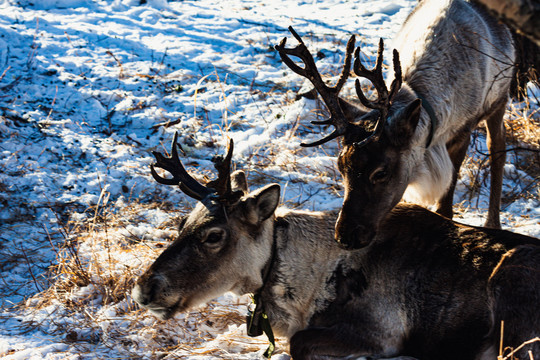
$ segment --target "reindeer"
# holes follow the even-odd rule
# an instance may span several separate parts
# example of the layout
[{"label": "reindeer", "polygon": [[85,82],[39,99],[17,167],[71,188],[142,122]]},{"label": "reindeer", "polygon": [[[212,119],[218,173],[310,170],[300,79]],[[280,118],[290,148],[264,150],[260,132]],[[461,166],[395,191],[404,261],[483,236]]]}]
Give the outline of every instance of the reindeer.
[{"label": "reindeer", "polygon": [[[391,357],[448,360],[479,359],[482,354],[493,354],[495,333],[489,336],[495,316],[490,311],[489,304],[506,304],[500,299],[499,278],[492,283],[493,296],[488,298],[487,285],[493,270],[507,250],[540,243],[536,239],[502,230],[486,229],[461,225],[415,205],[398,204],[384,219],[377,239],[363,249],[351,251],[340,248],[333,239],[336,212],[307,212],[278,207],[280,192],[279,184],[270,184],[249,193],[245,174],[239,170],[229,175],[233,146],[232,140],[226,157],[217,163],[218,178],[204,186],[190,176],[178,158],[175,134],[170,158],[155,152],[156,166],[173,174],[172,178],[160,177],[152,166],[152,174],[159,183],[179,186],[182,191],[200,201],[191,213],[181,221],[178,237],[155,261],[138,280],[132,292],[133,299],[160,318],[166,319],[229,291],[239,294],[252,293],[258,301],[255,313],[265,313],[274,332],[289,339],[291,356],[296,360],[311,359],[349,359],[361,356],[380,359]],[[538,313],[540,300],[524,297],[521,304]],[[538,289],[538,279],[524,272],[532,288]],[[523,340],[518,324],[515,328],[514,341]],[[534,264],[538,272],[540,259]]]},{"label": "reindeer", "polygon": [[[419,3],[407,19],[395,40],[396,49],[393,54],[394,75],[388,90],[382,75],[383,43],[381,38],[375,68],[369,71],[361,64],[359,47],[355,50],[354,73],[372,82],[377,92],[377,100],[368,100],[362,92],[359,80],[356,80],[356,91],[361,104],[353,104],[340,98],[339,93],[349,76],[354,45],[354,36],[349,40],[343,70],[337,84],[333,87],[325,84],[318,71],[312,56],[298,34],[289,28],[300,44],[293,48],[285,48],[286,37],[276,48],[285,64],[295,72],[309,79],[321,96],[331,115],[330,119],[315,124],[334,125],[335,131],[320,140],[303,146],[315,146],[342,136],[342,148],[338,157],[338,167],[344,179],[345,192],[343,206],[336,225],[336,240],[346,248],[357,248],[369,243],[379,229],[382,219],[402,198],[421,205],[436,204],[438,213],[452,219],[453,195],[460,167],[470,142],[470,134],[481,120],[486,120],[491,174],[490,200],[486,226],[500,229],[499,213],[503,170],[505,159],[505,137],[503,119],[513,71],[514,51],[511,35],[507,29],[475,5],[461,0],[427,0]],[[289,56],[299,57],[306,66],[300,67]]]}]

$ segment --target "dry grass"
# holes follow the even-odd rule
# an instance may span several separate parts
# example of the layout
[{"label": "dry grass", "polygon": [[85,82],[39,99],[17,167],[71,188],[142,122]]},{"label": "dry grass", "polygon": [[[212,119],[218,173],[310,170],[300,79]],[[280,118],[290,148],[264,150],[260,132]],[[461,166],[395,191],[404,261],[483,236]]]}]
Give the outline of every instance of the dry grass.
[{"label": "dry grass", "polygon": [[[528,359],[519,359],[516,357],[516,353],[524,347],[531,344],[536,342],[540,342],[540,337],[536,337],[532,339],[525,342],[519,346],[514,349],[515,348],[501,346],[501,348],[497,357],[497,360],[526,360]],[[534,360],[534,357],[531,351],[529,349],[528,354],[529,358],[528,360]]]},{"label": "dry grass", "polygon": [[[71,221],[65,225],[66,239],[62,246],[54,249],[56,253],[56,263],[50,270],[50,277],[53,284],[41,297],[45,307],[52,300],[71,303],[69,294],[82,287],[91,286],[99,295],[101,305],[116,303],[124,299],[127,289],[131,288],[135,279],[140,273],[141,269],[124,263],[121,255],[128,253],[137,254],[138,260],[142,261],[155,258],[161,250],[174,236],[174,230],[169,229],[169,224],[161,224],[155,231],[164,237],[147,241],[139,234],[130,232],[130,225],[136,224],[140,226],[145,219],[140,216],[140,212],[158,209],[160,205],[132,203],[123,208],[122,213],[118,213],[114,208],[97,206],[88,210],[89,216],[79,221]],[[80,250],[82,246],[85,250],[83,257]],[[173,217],[179,210],[171,211]]]},{"label": "dry grass", "polygon": [[527,147],[536,148],[540,148],[540,114],[538,104],[531,103],[528,99],[520,104],[511,103],[508,108],[505,124],[507,129],[507,139],[510,144],[521,144]]},{"label": "dry grass", "polygon": [[[176,218],[185,213],[186,209],[166,209],[171,219],[156,227],[144,214],[163,211],[161,203],[143,204],[134,202],[125,206],[121,213],[108,206],[97,206],[87,210],[87,218],[71,221],[64,225],[67,241],[60,247],[54,247],[56,254],[56,264],[49,269],[49,281],[52,285],[17,307],[27,315],[20,325],[20,334],[38,329],[61,340],[82,355],[92,355],[98,345],[101,352],[108,348],[115,354],[123,354],[129,358],[139,358],[142,352],[152,358],[183,358],[190,354],[202,354],[225,358],[228,351],[243,353],[258,351],[266,345],[262,339],[249,339],[236,328],[243,323],[248,298],[210,303],[187,314],[180,314],[168,321],[157,320],[154,316],[138,307],[131,298],[130,293],[135,281],[176,235]],[[218,341],[220,346],[208,346],[211,341]],[[18,349],[10,349],[5,355],[17,353]],[[237,327],[231,331],[230,326]]]},{"label": "dry grass", "polygon": [[[501,211],[505,209],[519,198],[540,200],[540,116],[537,100],[527,99],[521,103],[512,103],[508,106],[505,119],[507,150],[506,154],[507,162],[515,165],[515,171],[505,174],[506,178],[510,177],[514,185],[513,189],[508,187],[503,190]],[[467,211],[471,207],[478,207],[480,199],[481,191],[489,191],[489,174],[490,170],[489,155],[485,143],[486,134],[485,125],[481,124],[478,130],[473,133],[471,142],[472,146],[462,165],[461,172],[461,177],[467,180],[463,183],[467,189],[466,194],[467,204],[457,204],[456,209],[458,213]]]},{"label": "dry grass", "polygon": [[[497,360],[527,360],[525,359],[520,359],[516,357],[517,352],[521,350],[523,347],[527,346],[536,342],[540,342],[540,337],[536,337],[527,341],[515,348],[504,346],[504,321],[502,321],[500,326],[501,328],[501,336],[498,353]],[[529,360],[535,360],[531,350],[529,350],[528,353]]]},{"label": "dry grass", "polygon": [[519,167],[530,175],[538,180],[540,179],[540,108],[539,110],[540,99],[527,99],[521,103],[511,103],[508,109],[505,121],[507,137],[507,142],[511,150],[509,155],[515,160]]}]

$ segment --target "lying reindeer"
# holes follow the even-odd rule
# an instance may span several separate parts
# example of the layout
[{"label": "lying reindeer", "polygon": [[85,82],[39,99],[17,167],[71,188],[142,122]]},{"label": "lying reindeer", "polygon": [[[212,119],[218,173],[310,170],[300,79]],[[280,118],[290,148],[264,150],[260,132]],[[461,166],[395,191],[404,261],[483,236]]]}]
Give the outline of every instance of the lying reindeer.
[{"label": "lying reindeer", "polygon": [[[493,320],[502,318],[491,314],[488,304],[495,304],[503,308],[508,299],[500,299],[502,278],[491,284],[494,295],[488,298],[486,289],[491,273],[505,252],[511,249],[539,243],[536,239],[502,230],[486,229],[461,225],[415,205],[399,205],[384,219],[377,239],[367,247],[354,251],[343,250],[332,240],[337,213],[310,212],[278,208],[281,187],[274,183],[249,193],[244,173],[238,171],[229,176],[232,151],[232,141],[226,158],[218,165],[219,178],[204,187],[189,175],[178,158],[175,134],[170,158],[155,152],[157,166],[171,173],[172,179],[163,178],[152,168],[152,173],[159,184],[178,185],[188,195],[200,201],[191,213],[181,223],[178,238],[166,249],[140,278],[133,290],[133,299],[163,320],[230,291],[238,294],[255,293],[259,305],[265,312],[274,331],[290,340],[290,353],[294,359],[347,359],[360,356],[377,357],[409,356],[422,359],[455,360],[479,359],[482,353],[493,355],[495,335],[488,337]],[[536,298],[523,298],[521,304],[535,313],[540,313],[540,296]],[[538,279],[523,270],[523,277],[533,289],[540,286]],[[511,338],[516,342],[506,345],[517,346],[523,339],[518,323]],[[538,271],[540,260],[537,255],[534,270]]]},{"label": "lying reindeer", "polygon": [[[345,247],[352,248],[361,247],[370,242],[384,217],[404,197],[414,203],[425,205],[438,204],[437,213],[452,218],[453,195],[458,174],[469,144],[471,132],[481,120],[486,120],[491,169],[490,201],[486,227],[500,228],[499,212],[505,154],[505,137],[503,119],[513,73],[514,49],[510,32],[476,5],[460,0],[426,0],[420,2],[405,23],[395,39],[394,62],[395,75],[389,91],[382,76],[382,39],[374,70],[367,70],[361,63],[358,48],[355,54],[354,73],[372,82],[379,97],[374,101],[367,100],[356,80],[357,94],[362,105],[354,105],[339,98],[339,93],[350,72],[352,53],[354,49],[354,35],[348,43],[344,68],[336,87],[327,86],[321,78],[312,56],[299,36],[289,28],[300,44],[294,48],[285,48],[286,38],[276,48],[285,64],[297,73],[309,79],[326,104],[331,115],[329,120],[315,123],[335,126],[335,130],[323,139],[303,146],[319,145],[343,135],[342,149],[338,158],[339,169],[344,179],[345,191],[343,206],[336,227],[336,239]],[[291,60],[290,55],[301,58],[305,66],[301,68]]]}]

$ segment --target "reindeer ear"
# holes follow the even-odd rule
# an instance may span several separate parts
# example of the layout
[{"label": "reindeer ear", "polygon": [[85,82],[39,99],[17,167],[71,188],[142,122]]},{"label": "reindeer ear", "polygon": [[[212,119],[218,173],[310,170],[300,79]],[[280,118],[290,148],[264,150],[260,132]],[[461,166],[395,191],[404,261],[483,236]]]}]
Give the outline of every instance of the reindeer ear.
[{"label": "reindeer ear", "polygon": [[254,225],[258,225],[263,221],[269,218],[274,212],[279,204],[280,194],[280,186],[277,184],[270,184],[251,193],[242,199],[241,210],[244,220]]},{"label": "reindeer ear", "polygon": [[249,192],[248,188],[247,179],[244,171],[239,170],[235,171],[231,174],[231,188],[233,192],[238,191],[242,191],[244,195],[248,193]]},{"label": "reindeer ear", "polygon": [[416,99],[404,108],[394,114],[392,124],[389,128],[390,132],[389,137],[392,144],[398,147],[404,147],[409,145],[418,124],[421,110],[422,103],[420,99]]}]

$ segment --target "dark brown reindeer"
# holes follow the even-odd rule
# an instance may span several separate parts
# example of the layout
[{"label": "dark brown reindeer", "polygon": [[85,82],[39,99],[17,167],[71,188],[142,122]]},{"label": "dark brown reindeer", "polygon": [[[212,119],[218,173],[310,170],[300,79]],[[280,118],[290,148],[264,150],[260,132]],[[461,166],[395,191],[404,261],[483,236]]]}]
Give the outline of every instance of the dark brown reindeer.
[{"label": "dark brown reindeer", "polygon": [[[355,52],[354,73],[372,82],[377,92],[377,100],[367,100],[356,80],[356,90],[361,104],[352,104],[340,98],[339,93],[349,74],[354,42],[353,36],[347,46],[345,65],[336,87],[327,86],[321,78],[312,56],[299,36],[291,29],[294,37],[301,43],[294,48],[285,48],[285,39],[276,48],[284,62],[295,72],[309,79],[326,104],[331,115],[330,119],[319,124],[333,125],[335,129],[331,134],[318,141],[303,146],[314,146],[342,136],[342,149],[338,158],[339,169],[344,179],[345,192],[343,206],[336,227],[336,240],[348,248],[359,248],[370,242],[380,226],[380,221],[402,198],[421,205],[436,204],[438,213],[451,219],[454,190],[459,170],[469,144],[471,132],[481,120],[486,120],[491,174],[490,200],[486,226],[500,229],[499,213],[503,170],[505,159],[505,138],[503,120],[513,71],[514,51],[511,35],[506,28],[474,5],[461,0],[428,0],[420,2],[405,23],[395,39],[394,62],[395,75],[389,90],[382,76],[382,59],[383,45],[381,40],[375,68],[369,71],[361,64],[359,49]],[[305,66],[301,67],[293,62],[290,56],[300,57]]]},{"label": "dark brown reindeer", "polygon": [[[513,248],[520,249],[538,240],[502,230],[484,229],[461,225],[415,205],[397,205],[384,219],[377,240],[363,249],[352,251],[342,249],[332,240],[337,213],[311,212],[278,208],[280,189],[278,184],[271,184],[249,193],[244,172],[229,174],[232,151],[232,142],[225,160],[219,163],[217,180],[204,187],[189,175],[178,158],[175,135],[170,158],[154,153],[158,166],[171,173],[172,179],[163,178],[152,168],[153,177],[162,184],[176,185],[200,202],[181,223],[178,237],[155,261],[137,282],[131,294],[138,303],[163,320],[230,291],[238,294],[257,293],[259,307],[264,310],[275,333],[290,339],[290,353],[294,359],[349,359],[362,356],[378,359],[391,357],[448,360],[494,359],[496,332],[490,331],[494,320],[506,319],[507,310],[495,317],[489,305],[507,309],[505,274],[490,283],[492,296],[487,296],[488,279],[504,253]],[[499,267],[511,274],[520,274],[532,288],[539,288],[538,279],[531,275],[539,269],[540,258],[533,256],[527,265],[533,272],[509,268],[520,256],[512,256],[509,267],[504,263]],[[527,322],[510,325],[512,342],[505,344],[515,347],[528,338]],[[519,298],[521,308],[533,313],[539,313],[540,296]]]}]

